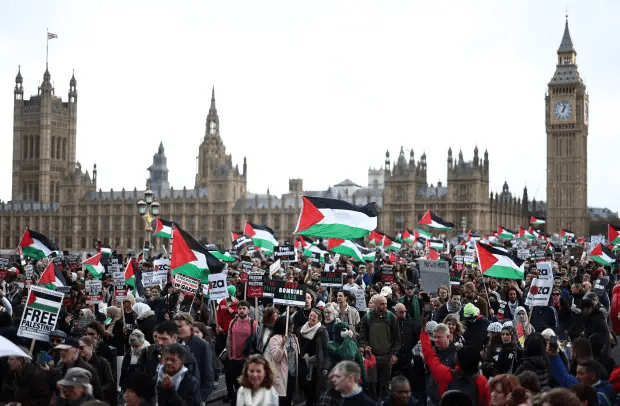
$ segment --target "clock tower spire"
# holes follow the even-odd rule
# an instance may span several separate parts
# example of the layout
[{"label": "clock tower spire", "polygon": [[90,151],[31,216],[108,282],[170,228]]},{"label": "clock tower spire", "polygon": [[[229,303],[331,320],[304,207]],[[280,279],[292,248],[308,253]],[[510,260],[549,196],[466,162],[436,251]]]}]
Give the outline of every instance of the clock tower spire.
[{"label": "clock tower spire", "polygon": [[572,43],[567,18],[561,43],[557,51],[558,59],[555,72],[548,85],[548,90],[545,100],[545,110],[547,142],[547,232],[552,233],[557,232],[562,228],[573,232],[578,235],[586,235],[589,230],[587,203],[587,164],[588,106],[589,100],[585,85],[579,74],[576,62],[577,53]]}]

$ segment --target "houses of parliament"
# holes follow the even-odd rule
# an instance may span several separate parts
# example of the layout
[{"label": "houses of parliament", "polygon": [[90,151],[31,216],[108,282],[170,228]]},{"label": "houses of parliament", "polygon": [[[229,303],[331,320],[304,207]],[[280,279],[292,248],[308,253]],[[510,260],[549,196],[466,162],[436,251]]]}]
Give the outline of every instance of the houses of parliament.
[{"label": "houses of parliament", "polygon": [[[481,152],[474,146],[472,159],[466,161],[462,151],[455,153],[448,146],[446,161],[447,183],[428,184],[426,154],[416,157],[414,151],[405,154],[403,147],[395,156],[386,151],[384,164],[377,169],[368,169],[368,185],[361,186],[347,179],[325,190],[317,191],[304,190],[302,179],[290,179],[288,193],[279,196],[248,192],[246,157],[240,169],[226,152],[213,90],[206,120],[205,136],[198,147],[197,170],[194,189],[175,189],[169,185],[164,145],[160,144],[154,157],[146,187],[151,189],[160,205],[160,217],[175,222],[199,240],[229,248],[232,231],[241,232],[246,221],[267,225],[274,229],[281,242],[290,238],[295,228],[303,194],[341,199],[360,205],[375,201],[378,208],[378,230],[391,235],[404,228],[414,228],[428,208],[456,226],[491,234],[499,224],[511,229],[527,225],[531,215],[547,217],[548,232],[556,232],[562,227],[583,236],[588,230],[587,180],[588,94],[577,70],[576,58],[567,23],[561,43],[555,72],[548,86],[545,108],[547,143],[547,202],[530,201],[526,187],[517,197],[505,182],[500,193],[489,191],[490,160],[488,151]],[[55,93],[47,68],[37,94],[24,101],[23,79],[19,71],[15,80],[12,172],[12,201],[0,203],[0,249],[15,249],[26,227],[41,232],[57,243],[61,249],[72,251],[91,250],[93,238],[109,245],[114,249],[141,248],[145,236],[145,223],[137,212],[136,204],[144,194],[144,189],[103,191],[97,188],[97,165],[89,172],[76,160],[77,81],[71,76],[66,102]],[[170,241],[152,237],[154,248]],[[452,230],[448,235],[453,236],[458,230]]]}]

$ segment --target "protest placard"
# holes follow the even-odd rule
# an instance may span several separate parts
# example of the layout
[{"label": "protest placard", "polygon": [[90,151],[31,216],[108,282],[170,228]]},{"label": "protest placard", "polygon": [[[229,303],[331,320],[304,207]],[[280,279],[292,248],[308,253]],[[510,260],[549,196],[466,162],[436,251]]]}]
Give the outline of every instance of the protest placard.
[{"label": "protest placard", "polygon": [[248,274],[248,281],[247,298],[259,298],[263,297],[264,290],[263,283],[263,278],[264,272],[260,271],[249,271]]},{"label": "protest placard", "polygon": [[243,254],[242,253],[244,249],[248,252],[252,252],[254,247],[251,239],[244,235],[241,235],[236,239],[232,242],[232,246],[235,251],[239,254]]},{"label": "protest placard", "polygon": [[283,283],[269,279],[266,274],[263,278],[263,297],[269,297],[273,298],[278,286],[278,284],[279,284]]},{"label": "protest placard", "polygon": [[358,311],[364,311],[367,309],[365,295],[364,290],[360,289],[352,289],[349,291],[355,295],[356,302],[355,305]]},{"label": "protest placard", "polygon": [[605,287],[608,285],[609,281],[609,277],[607,276],[602,276],[596,280],[594,285],[593,290],[598,296],[602,296],[605,292]]},{"label": "protest placard", "polygon": [[156,273],[158,271],[163,271],[167,272],[169,270],[169,266],[170,262],[169,259],[165,258],[159,258],[161,259],[154,260],[153,265],[154,265],[153,269]]},{"label": "protest placard", "polygon": [[25,308],[23,312],[19,327],[17,332],[17,336],[35,339],[41,341],[49,342],[49,334],[55,329],[58,317],[63,301],[64,295],[58,292],[36,286],[30,286]]},{"label": "protest placard", "polygon": [[460,255],[455,255],[454,260],[453,266],[454,270],[459,271],[461,271],[465,269],[464,262],[464,256]]},{"label": "protest placard", "polygon": [[391,265],[382,265],[381,267],[382,275],[381,273],[381,278],[382,282],[393,282],[394,280],[393,270]]},{"label": "protest placard", "polygon": [[217,273],[209,275],[209,296],[210,300],[214,300],[219,301],[228,297],[229,295],[227,289],[226,273]]},{"label": "protest placard", "polygon": [[525,304],[529,306],[547,306],[548,304],[551,293],[553,286],[553,278],[544,279],[538,278],[533,279],[526,299]]},{"label": "protest placard", "polygon": [[161,285],[165,285],[168,280],[168,270],[160,270],[158,271],[152,271],[154,272],[147,271],[142,273],[142,284],[144,288],[148,287]]},{"label": "protest placard", "polygon": [[321,273],[320,285],[326,287],[335,287],[340,288],[343,284],[343,278],[344,274],[335,266],[332,264],[326,264],[323,271]]},{"label": "protest placard", "polygon": [[521,249],[517,251],[517,257],[522,260],[526,260],[530,258],[531,254],[529,249]]},{"label": "protest placard", "polygon": [[117,301],[121,301],[127,299],[127,291],[125,285],[124,273],[119,271],[112,273],[113,280],[115,285],[114,296]]},{"label": "protest placard", "polygon": [[275,248],[275,250],[273,254],[275,259],[280,259],[282,263],[288,263],[296,261],[296,253],[294,247],[290,245],[282,245],[284,246],[279,246]]},{"label": "protest placard", "polygon": [[186,294],[194,295],[197,291],[200,283],[199,279],[178,273],[177,272],[174,279],[173,286],[180,289]]},{"label": "protest placard", "polygon": [[538,269],[538,278],[541,279],[553,279],[552,265],[551,262],[540,262],[536,264],[536,268]]},{"label": "protest placard", "polygon": [[424,292],[432,293],[437,292],[438,287],[446,284],[446,286],[450,284],[449,266],[446,261],[434,261],[422,259],[417,259],[420,275],[420,279],[422,282],[422,288]]},{"label": "protest placard", "polygon": [[85,295],[86,303],[89,304],[100,303],[103,301],[102,288],[102,281],[97,279],[87,279],[85,282]]},{"label": "protest placard", "polygon": [[305,298],[306,286],[305,284],[289,283],[281,283],[277,288],[274,296],[273,303],[277,305],[296,306],[301,307],[305,306]]}]

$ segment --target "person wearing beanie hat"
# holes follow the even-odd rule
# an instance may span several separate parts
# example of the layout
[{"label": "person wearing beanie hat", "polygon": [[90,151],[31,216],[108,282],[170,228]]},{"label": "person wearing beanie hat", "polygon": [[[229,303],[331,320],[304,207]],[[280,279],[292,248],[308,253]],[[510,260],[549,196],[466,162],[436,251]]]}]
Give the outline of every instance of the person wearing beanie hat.
[{"label": "person wearing beanie hat", "polygon": [[235,285],[229,285],[227,288],[227,290],[230,296],[235,297],[236,295],[236,290],[237,290]]},{"label": "person wearing beanie hat", "polygon": [[491,322],[487,328],[487,332],[490,333],[500,333],[502,329],[502,324],[498,322]]},{"label": "person wearing beanie hat", "polygon": [[485,358],[489,361],[483,368],[485,376],[493,376],[506,373],[510,374],[514,374],[523,357],[523,351],[521,347],[518,343],[514,334],[514,330],[511,322],[505,322],[501,327],[500,333],[501,335],[501,344],[494,348],[494,352],[491,356],[490,361],[488,357]]},{"label": "person wearing beanie hat", "polygon": [[472,346],[479,352],[483,349],[487,336],[487,329],[490,323],[489,320],[481,315],[478,308],[471,303],[467,303],[463,308],[465,331],[463,337],[467,346]]}]

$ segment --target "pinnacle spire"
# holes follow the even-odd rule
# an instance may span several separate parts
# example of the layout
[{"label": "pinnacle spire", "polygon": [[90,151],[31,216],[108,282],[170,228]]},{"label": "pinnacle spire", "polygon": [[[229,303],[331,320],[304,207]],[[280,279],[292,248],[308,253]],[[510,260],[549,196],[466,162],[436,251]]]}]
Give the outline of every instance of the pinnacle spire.
[{"label": "pinnacle spire", "polygon": [[559,48],[557,52],[560,53],[575,52],[570,34],[568,24],[568,16],[566,19],[565,28],[562,40]]},{"label": "pinnacle spire", "polygon": [[211,102],[210,111],[216,111],[215,102],[214,87],[213,85],[212,91],[212,95]]}]

